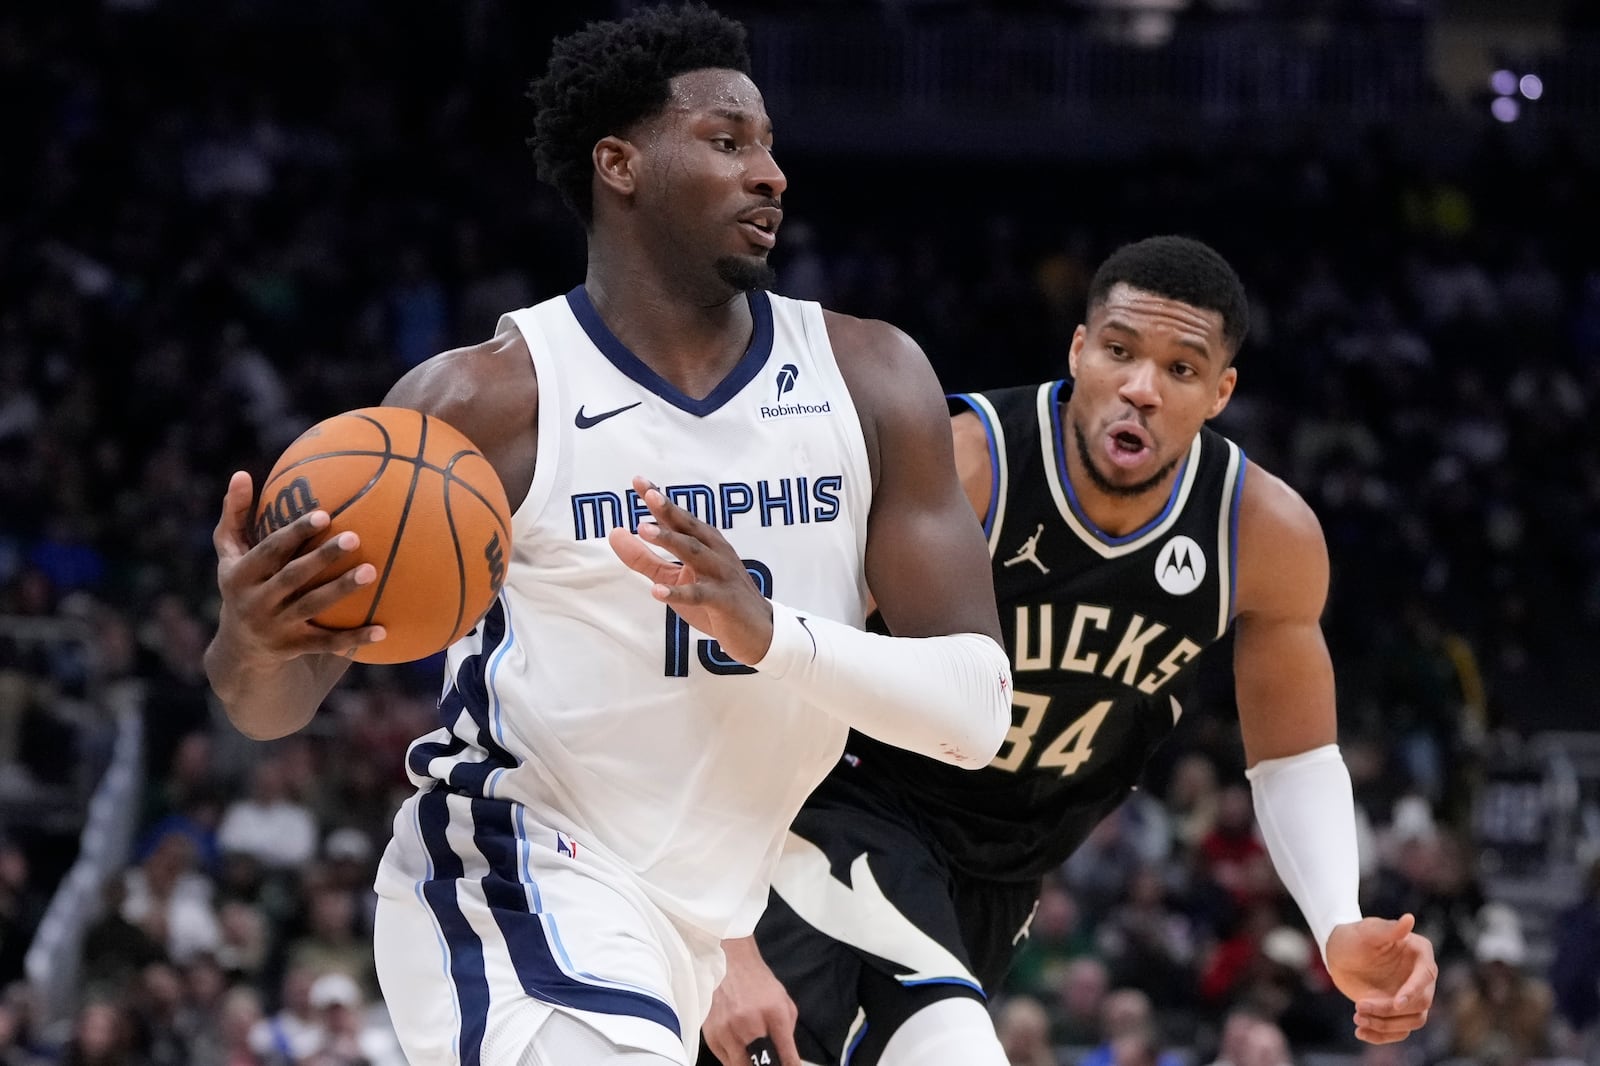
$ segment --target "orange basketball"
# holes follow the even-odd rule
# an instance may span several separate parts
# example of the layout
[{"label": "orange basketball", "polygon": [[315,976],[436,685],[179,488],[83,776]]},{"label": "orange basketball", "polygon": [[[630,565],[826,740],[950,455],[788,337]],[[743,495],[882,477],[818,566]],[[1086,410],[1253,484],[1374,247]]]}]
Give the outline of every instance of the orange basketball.
[{"label": "orange basketball", "polygon": [[510,547],[510,508],[500,480],[488,461],[460,432],[439,419],[406,408],[376,407],[348,411],[312,426],[285,450],[262,485],[253,530],[256,541],[314,509],[326,510],[331,524],[308,543],[312,547],[348,529],[361,537],[352,565],[372,563],[378,579],[314,618],[318,625],[343,629],[376,624],[386,627],[386,639],[357,649],[353,658],[368,663],[401,663],[423,658],[444,648],[470,631],[492,604],[504,580]]}]

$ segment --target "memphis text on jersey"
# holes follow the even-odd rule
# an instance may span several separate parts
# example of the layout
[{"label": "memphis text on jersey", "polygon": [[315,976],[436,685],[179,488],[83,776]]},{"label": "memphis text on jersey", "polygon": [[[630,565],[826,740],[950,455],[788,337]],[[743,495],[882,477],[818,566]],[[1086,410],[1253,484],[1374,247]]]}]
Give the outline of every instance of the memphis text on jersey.
[{"label": "memphis text on jersey", "polygon": [[1124,683],[1145,695],[1153,695],[1177,676],[1184,666],[1200,654],[1202,645],[1163,623],[1107,605],[1080,603],[1073,605],[1048,603],[1020,605],[1016,609],[1015,642],[1012,652],[1015,674],[1054,670],[1099,676]]},{"label": "memphis text on jersey", "polygon": [[[763,527],[833,522],[840,516],[843,475],[834,474],[817,477],[788,477],[768,480],[670,485],[661,490],[668,500],[709,524],[726,531],[738,524],[753,523]],[[630,489],[621,492],[605,491],[578,493],[571,495],[574,540],[604,538],[612,527],[636,532],[641,521],[649,517],[649,510],[637,493]]]}]

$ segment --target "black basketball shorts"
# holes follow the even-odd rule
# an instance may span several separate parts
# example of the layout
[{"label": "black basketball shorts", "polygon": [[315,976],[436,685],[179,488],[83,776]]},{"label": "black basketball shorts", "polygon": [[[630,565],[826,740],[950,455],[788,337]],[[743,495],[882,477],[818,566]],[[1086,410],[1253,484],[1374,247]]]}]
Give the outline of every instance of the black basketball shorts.
[{"label": "black basketball shorts", "polygon": [[898,1025],[922,1007],[945,998],[964,996],[981,1000],[996,987],[1013,961],[1038,898],[1039,883],[987,881],[954,870],[938,844],[896,803],[845,762],[808,799],[789,836],[766,911],[755,932],[764,959],[788,989],[799,1010],[796,1039],[801,1054],[810,1062],[837,1063],[848,1048],[850,1066],[872,1066]]}]

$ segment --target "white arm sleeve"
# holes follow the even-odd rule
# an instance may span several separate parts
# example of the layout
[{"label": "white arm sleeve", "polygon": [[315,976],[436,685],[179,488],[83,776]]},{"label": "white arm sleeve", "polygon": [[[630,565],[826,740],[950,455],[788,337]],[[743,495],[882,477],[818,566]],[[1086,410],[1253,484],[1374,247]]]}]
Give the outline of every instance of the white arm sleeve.
[{"label": "white arm sleeve", "polygon": [[1319,950],[1325,954],[1328,937],[1335,926],[1360,920],[1359,891],[1359,861],[1351,779],[1337,744],[1328,744],[1290,757],[1263,760],[1245,772],[1252,785],[1254,811],[1274,867],[1306,919]]},{"label": "white arm sleeve", "polygon": [[882,636],[824,618],[802,614],[773,601],[773,640],[764,658],[753,666],[763,675],[803,689],[806,699],[858,730],[881,741],[971,770],[986,766],[997,752],[1011,723],[1011,678],[1009,662],[1002,648],[990,637],[975,632],[920,638]]}]

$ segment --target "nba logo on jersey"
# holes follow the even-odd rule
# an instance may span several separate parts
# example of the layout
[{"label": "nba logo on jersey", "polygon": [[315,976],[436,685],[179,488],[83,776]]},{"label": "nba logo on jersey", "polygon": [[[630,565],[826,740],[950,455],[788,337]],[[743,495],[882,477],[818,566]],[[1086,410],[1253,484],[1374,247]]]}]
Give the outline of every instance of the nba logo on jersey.
[{"label": "nba logo on jersey", "polygon": [[558,854],[565,855],[571,858],[575,858],[578,847],[577,842],[566,838],[560,831],[556,831],[556,850]]}]

